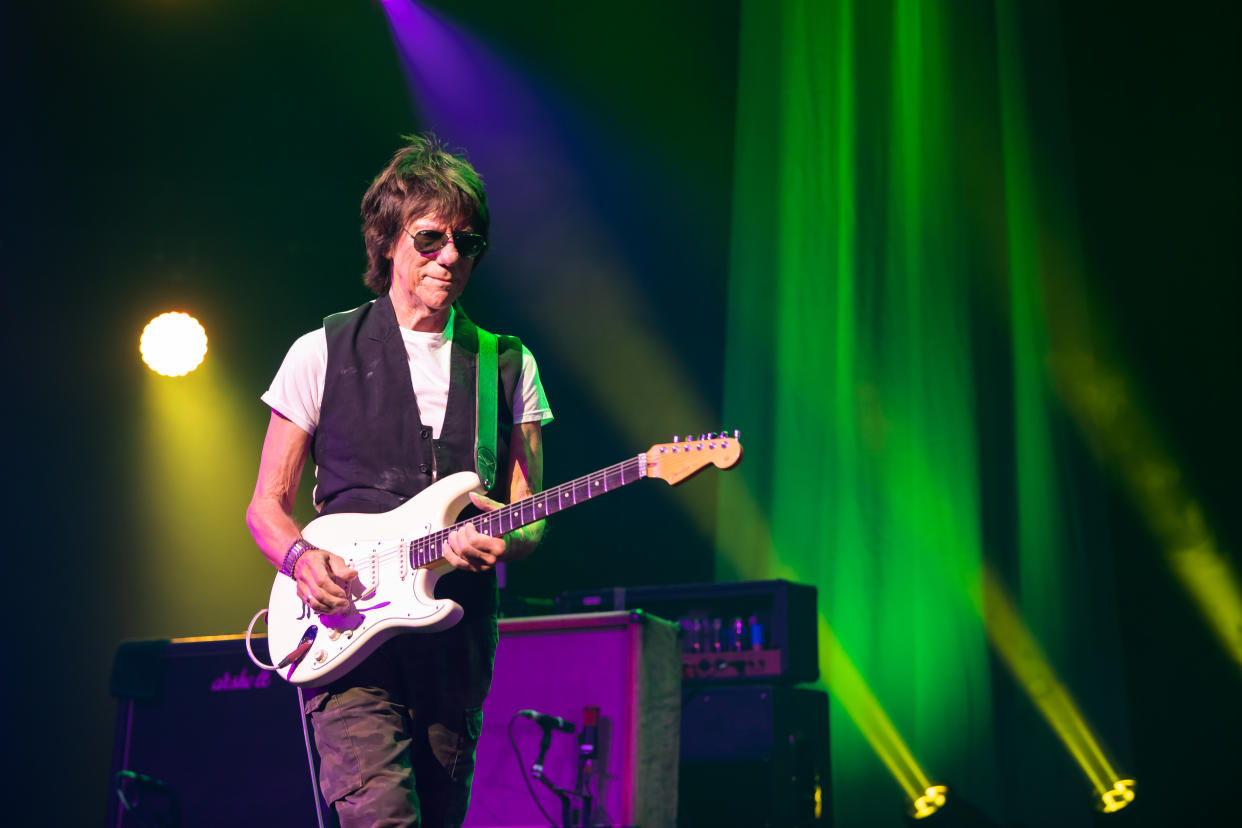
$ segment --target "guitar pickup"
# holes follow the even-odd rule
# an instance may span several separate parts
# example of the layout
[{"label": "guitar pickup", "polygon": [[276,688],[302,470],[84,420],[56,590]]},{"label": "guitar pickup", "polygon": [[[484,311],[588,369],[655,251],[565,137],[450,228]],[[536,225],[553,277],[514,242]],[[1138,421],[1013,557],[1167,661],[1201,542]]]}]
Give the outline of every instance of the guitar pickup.
[{"label": "guitar pickup", "polygon": [[[368,600],[375,595],[378,583],[378,560],[377,555],[380,548],[376,541],[368,541],[355,544],[355,557],[347,562],[359,574],[349,585],[350,597],[354,602]],[[360,554],[359,546],[368,548]],[[364,586],[369,583],[369,587]]]}]

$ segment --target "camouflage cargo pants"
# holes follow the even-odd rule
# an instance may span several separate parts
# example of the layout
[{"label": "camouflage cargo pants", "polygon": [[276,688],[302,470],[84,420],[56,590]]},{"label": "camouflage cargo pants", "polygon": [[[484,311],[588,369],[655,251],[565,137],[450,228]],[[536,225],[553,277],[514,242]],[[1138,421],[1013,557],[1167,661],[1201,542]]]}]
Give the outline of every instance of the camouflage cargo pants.
[{"label": "camouflage cargo pants", "polygon": [[457,828],[463,824],[470,794],[483,701],[490,687],[497,635],[495,619],[483,618],[435,634],[402,634],[384,644],[347,675],[306,701],[320,760],[320,784],[325,798],[334,808],[343,828],[406,826]]}]

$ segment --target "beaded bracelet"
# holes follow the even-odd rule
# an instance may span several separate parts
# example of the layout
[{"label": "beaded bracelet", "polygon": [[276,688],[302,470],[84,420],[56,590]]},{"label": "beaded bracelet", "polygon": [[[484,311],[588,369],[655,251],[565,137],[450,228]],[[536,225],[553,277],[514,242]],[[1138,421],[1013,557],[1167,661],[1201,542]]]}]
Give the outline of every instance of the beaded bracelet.
[{"label": "beaded bracelet", "polygon": [[280,572],[292,578],[294,577],[295,570],[297,562],[306,551],[317,548],[304,539],[299,538],[292,543],[287,552],[280,568]]}]

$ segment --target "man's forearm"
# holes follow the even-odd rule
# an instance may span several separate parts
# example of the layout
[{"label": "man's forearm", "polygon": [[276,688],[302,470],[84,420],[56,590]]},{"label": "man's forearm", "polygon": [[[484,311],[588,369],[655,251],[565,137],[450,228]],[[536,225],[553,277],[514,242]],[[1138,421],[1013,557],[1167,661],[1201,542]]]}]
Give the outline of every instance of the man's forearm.
[{"label": "man's forearm", "polygon": [[255,499],[248,508],[246,515],[247,525],[259,549],[274,568],[279,569],[291,544],[301,536],[300,528],[278,502],[265,499]]}]

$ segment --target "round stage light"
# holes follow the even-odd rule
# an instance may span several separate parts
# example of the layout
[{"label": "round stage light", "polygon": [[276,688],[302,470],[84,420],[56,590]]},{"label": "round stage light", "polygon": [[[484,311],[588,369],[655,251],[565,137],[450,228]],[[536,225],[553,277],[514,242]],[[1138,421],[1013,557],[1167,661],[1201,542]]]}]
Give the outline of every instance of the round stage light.
[{"label": "round stage light", "polygon": [[1130,804],[1135,798],[1135,781],[1131,779],[1122,779],[1115,782],[1114,787],[1102,794],[1098,806],[1099,810],[1105,813],[1112,813],[1120,810]]},{"label": "round stage light", "polygon": [[912,800],[909,815],[917,820],[929,817],[946,804],[948,787],[940,784],[927,787],[924,794]]},{"label": "round stage light", "polygon": [[183,376],[198,367],[204,359],[207,349],[207,337],[204,328],[193,316],[179,312],[169,312],[156,317],[146,327],[141,336],[140,351],[144,361],[151,369],[164,376]]}]

